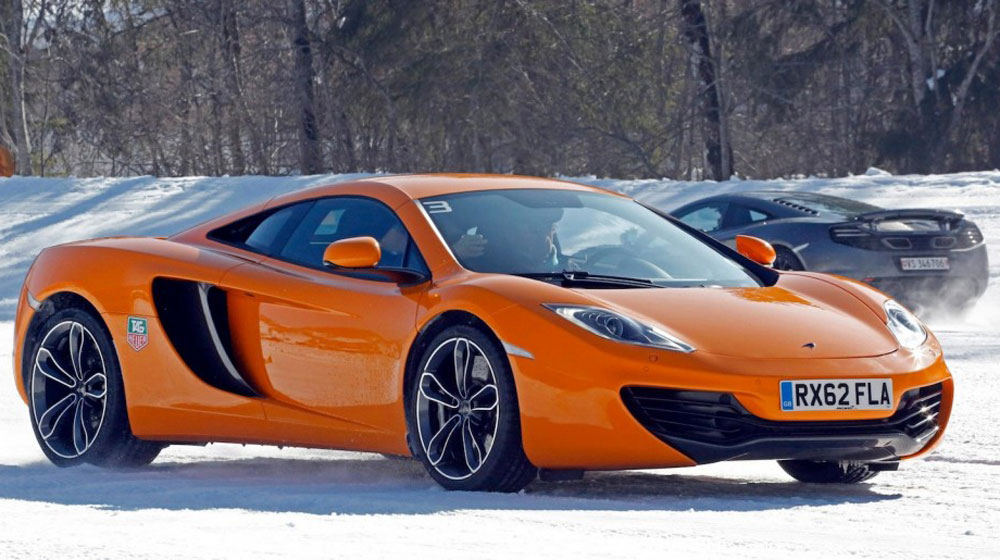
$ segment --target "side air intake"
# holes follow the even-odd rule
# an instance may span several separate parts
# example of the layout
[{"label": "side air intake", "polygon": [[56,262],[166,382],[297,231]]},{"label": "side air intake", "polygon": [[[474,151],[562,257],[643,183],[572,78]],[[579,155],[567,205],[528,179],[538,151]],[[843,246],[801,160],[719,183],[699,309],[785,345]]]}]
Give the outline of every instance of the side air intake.
[{"label": "side air intake", "polygon": [[167,278],[156,278],[153,282],[152,289],[154,301],[160,321],[172,345],[192,372],[208,384],[225,391],[246,396],[258,396],[257,392],[249,385],[232,360],[232,350],[225,291],[206,283]]}]

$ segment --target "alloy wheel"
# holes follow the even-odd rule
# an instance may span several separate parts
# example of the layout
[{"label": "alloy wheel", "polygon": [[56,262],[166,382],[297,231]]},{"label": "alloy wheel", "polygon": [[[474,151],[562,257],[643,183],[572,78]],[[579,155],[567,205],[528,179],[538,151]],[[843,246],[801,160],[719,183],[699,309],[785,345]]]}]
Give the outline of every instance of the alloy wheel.
[{"label": "alloy wheel", "polygon": [[500,399],[495,372],[482,348],[467,338],[455,337],[446,340],[436,347],[426,362],[419,380],[419,389],[415,400],[418,434],[423,451],[430,465],[441,475],[452,480],[463,480],[473,475],[481,469],[489,456],[495,442],[499,425]]},{"label": "alloy wheel", "polygon": [[776,257],[771,267],[777,270],[792,271],[796,271],[803,270],[803,267],[796,255],[789,250],[780,247],[776,252]]},{"label": "alloy wheel", "polygon": [[82,456],[92,447],[104,422],[107,406],[107,378],[105,361],[94,335],[81,323],[74,321],[63,321],[52,327],[45,335],[35,352],[30,381],[30,395],[34,420],[40,438],[51,452],[64,459],[74,459]]}]

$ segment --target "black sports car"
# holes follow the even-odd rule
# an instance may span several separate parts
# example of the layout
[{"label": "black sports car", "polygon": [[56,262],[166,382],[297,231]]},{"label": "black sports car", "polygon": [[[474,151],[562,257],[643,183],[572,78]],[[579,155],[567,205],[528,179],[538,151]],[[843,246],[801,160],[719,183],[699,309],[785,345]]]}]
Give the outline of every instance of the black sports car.
[{"label": "black sports car", "polygon": [[987,254],[983,235],[975,224],[959,212],[928,209],[887,210],[873,205],[828,195],[779,191],[749,191],[708,197],[672,210],[672,216],[732,246],[737,235],[749,235],[769,241],[776,249],[775,268],[789,270],[806,270],[837,274],[864,281],[890,294],[916,309],[964,309],[972,305],[986,290],[988,279]]}]

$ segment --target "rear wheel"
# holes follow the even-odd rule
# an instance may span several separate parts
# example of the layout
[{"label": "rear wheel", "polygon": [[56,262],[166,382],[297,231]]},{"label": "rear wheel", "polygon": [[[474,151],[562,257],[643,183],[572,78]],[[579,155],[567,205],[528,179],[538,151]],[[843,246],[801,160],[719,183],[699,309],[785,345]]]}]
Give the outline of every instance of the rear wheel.
[{"label": "rear wheel", "polygon": [[115,351],[106,328],[91,314],[83,310],[70,308],[56,311],[43,320],[38,330],[39,335],[25,350],[30,359],[26,365],[30,415],[35,435],[43,452],[57,466],[72,466],[86,462],[109,467],[133,467],[149,464],[158,454],[164,445],[139,440],[132,434],[128,420],[120,369]]},{"label": "rear wheel", "polygon": [[778,270],[797,271],[804,270],[804,265],[795,253],[789,248],[781,246],[776,246],[775,249],[776,256],[773,264],[773,268]]},{"label": "rear wheel", "polygon": [[517,492],[535,479],[537,471],[523,452],[517,396],[510,367],[498,344],[479,329],[463,325],[447,328],[432,340],[420,361],[418,372],[408,388],[408,422],[411,434],[415,436],[415,451],[430,475],[443,487],[450,490]]},{"label": "rear wheel", "polygon": [[877,475],[879,471],[875,470],[867,463],[844,461],[818,461],[796,460],[777,461],[783,470],[798,481],[810,483],[859,483],[870,479]]}]

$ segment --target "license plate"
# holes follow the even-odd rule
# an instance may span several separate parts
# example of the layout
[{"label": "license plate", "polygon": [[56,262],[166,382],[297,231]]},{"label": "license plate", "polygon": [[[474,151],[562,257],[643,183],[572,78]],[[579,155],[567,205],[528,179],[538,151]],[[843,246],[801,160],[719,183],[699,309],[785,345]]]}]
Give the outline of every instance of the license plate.
[{"label": "license plate", "polygon": [[782,411],[861,410],[893,410],[892,379],[820,379],[818,380],[788,380],[780,382],[781,407]]},{"label": "license plate", "polygon": [[950,265],[948,257],[904,257],[900,259],[900,264],[903,271],[941,270],[950,270]]}]

